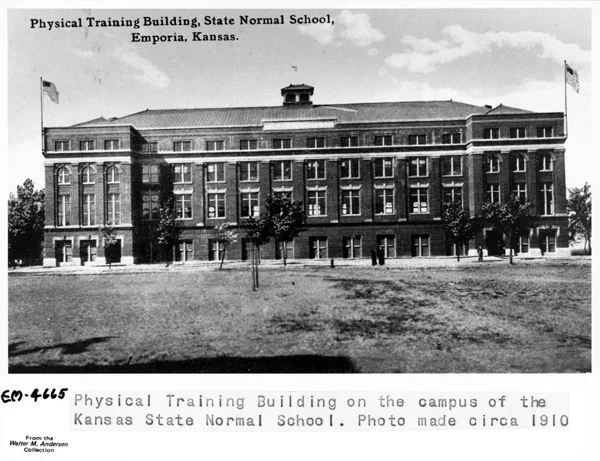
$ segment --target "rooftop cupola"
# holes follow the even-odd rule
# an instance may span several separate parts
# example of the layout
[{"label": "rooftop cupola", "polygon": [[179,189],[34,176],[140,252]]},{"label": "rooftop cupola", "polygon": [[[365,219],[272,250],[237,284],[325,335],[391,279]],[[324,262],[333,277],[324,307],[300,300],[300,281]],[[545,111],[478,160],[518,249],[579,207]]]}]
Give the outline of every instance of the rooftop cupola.
[{"label": "rooftop cupola", "polygon": [[308,85],[302,84],[290,84],[289,86],[281,89],[281,93],[283,97],[283,106],[292,105],[312,105],[311,97],[314,92],[314,87]]}]

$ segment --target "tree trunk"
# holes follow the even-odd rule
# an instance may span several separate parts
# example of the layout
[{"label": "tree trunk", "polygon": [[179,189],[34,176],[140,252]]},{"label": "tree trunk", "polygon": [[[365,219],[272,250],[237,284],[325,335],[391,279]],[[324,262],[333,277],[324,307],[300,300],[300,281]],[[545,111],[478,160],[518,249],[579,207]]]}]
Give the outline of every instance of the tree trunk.
[{"label": "tree trunk", "polygon": [[460,251],[461,247],[459,243],[456,244],[457,261],[458,262],[460,262]]},{"label": "tree trunk", "polygon": [[[256,267],[255,276],[256,287],[258,290],[259,286],[259,267],[257,263]],[[257,247],[256,250],[257,258],[257,262],[259,259],[259,247]]]},{"label": "tree trunk", "polygon": [[285,268],[287,265],[287,246],[285,241],[281,243],[282,245],[282,250],[284,266]]},{"label": "tree trunk", "polygon": [[255,269],[256,271],[255,262],[255,250],[253,246],[251,248],[251,262],[252,282],[252,290],[256,292],[256,284]]},{"label": "tree trunk", "polygon": [[219,270],[222,270],[222,268],[224,260],[226,253],[227,246],[225,243],[223,250],[222,256],[221,257],[220,266]]},{"label": "tree trunk", "polygon": [[513,234],[512,229],[511,232],[509,234],[509,262],[510,264],[514,264],[513,261]]}]

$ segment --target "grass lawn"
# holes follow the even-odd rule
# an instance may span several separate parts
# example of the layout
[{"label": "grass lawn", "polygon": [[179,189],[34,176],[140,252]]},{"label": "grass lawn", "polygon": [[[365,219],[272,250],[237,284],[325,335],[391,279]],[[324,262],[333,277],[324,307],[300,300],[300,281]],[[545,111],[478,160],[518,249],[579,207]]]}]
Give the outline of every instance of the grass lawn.
[{"label": "grass lawn", "polygon": [[98,274],[16,274],[9,276],[9,366],[11,372],[343,372],[407,373],[466,372],[589,372],[591,368],[591,263],[588,259],[519,261],[511,267],[506,261],[464,264],[435,268],[408,267],[397,269],[361,266],[332,269],[325,267],[263,267],[260,291],[252,292],[249,268],[210,270],[172,268],[143,273],[109,271]]}]

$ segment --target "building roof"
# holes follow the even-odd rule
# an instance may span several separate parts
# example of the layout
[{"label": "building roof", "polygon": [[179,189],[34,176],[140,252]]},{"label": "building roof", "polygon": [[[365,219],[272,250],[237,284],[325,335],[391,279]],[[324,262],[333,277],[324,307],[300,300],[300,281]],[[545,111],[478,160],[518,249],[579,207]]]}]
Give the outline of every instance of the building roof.
[{"label": "building roof", "polygon": [[300,105],[261,107],[177,109],[151,109],[117,118],[106,119],[102,117],[75,125],[80,127],[85,126],[131,125],[137,129],[197,127],[261,126],[264,121],[335,119],[337,123],[357,123],[436,120],[463,120],[472,115],[525,114],[532,112],[501,105],[491,110],[485,106],[478,106],[450,100],[448,101],[429,101],[337,104],[325,105]]}]

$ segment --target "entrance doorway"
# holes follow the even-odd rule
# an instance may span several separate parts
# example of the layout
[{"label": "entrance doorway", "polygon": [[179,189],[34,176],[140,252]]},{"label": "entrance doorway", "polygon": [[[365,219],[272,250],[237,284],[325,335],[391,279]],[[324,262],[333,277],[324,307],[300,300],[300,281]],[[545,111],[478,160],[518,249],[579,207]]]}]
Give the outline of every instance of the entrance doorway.
[{"label": "entrance doorway", "polygon": [[55,247],[56,265],[59,266],[63,264],[72,262],[72,240],[60,240],[55,242]]},{"label": "entrance doorway", "polygon": [[192,240],[186,240],[177,242],[176,253],[176,261],[181,262],[192,261],[194,258],[194,249]]},{"label": "entrance doorway", "polygon": [[96,240],[80,240],[80,251],[81,265],[85,265],[86,263],[95,262],[97,254],[97,249]]},{"label": "entrance doorway", "polygon": [[503,234],[493,229],[486,231],[485,238],[486,247],[488,252],[488,255],[493,256],[502,256],[505,252]]}]

